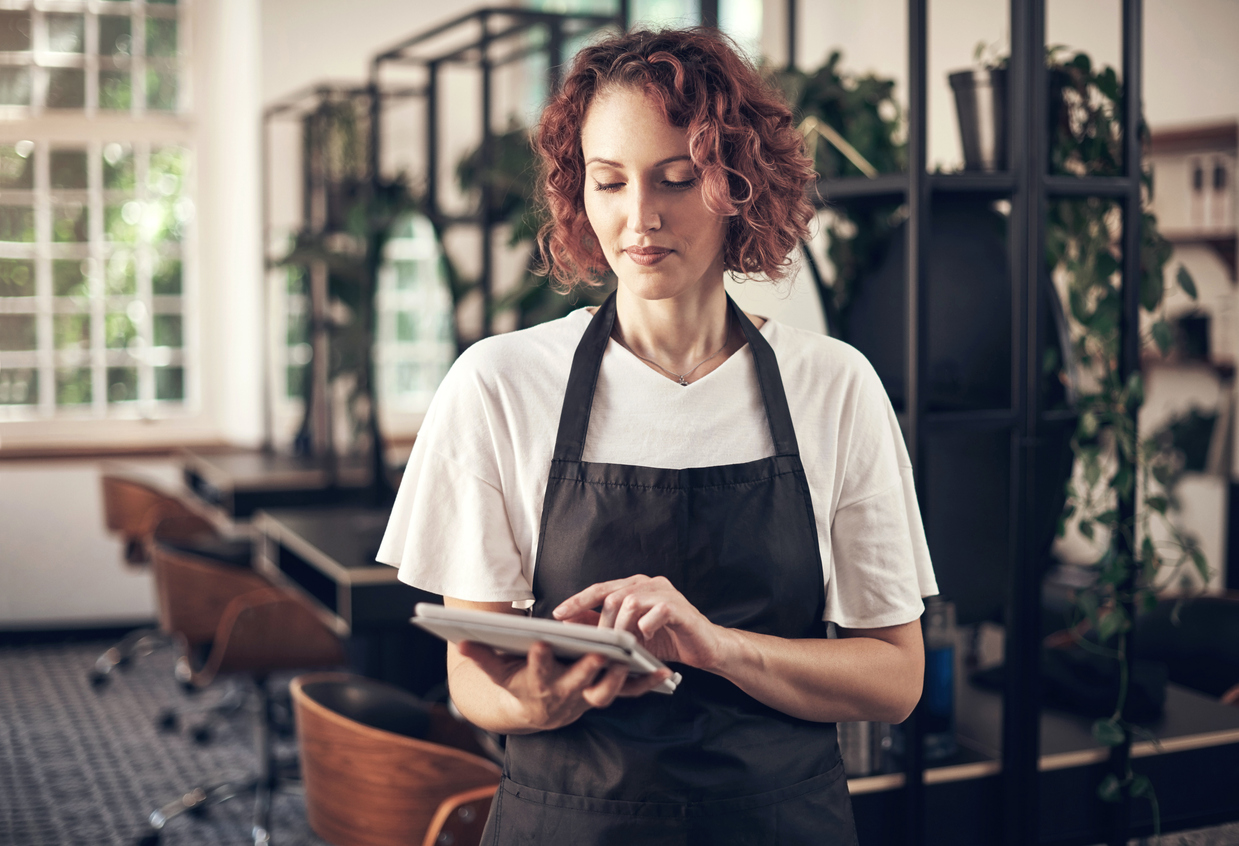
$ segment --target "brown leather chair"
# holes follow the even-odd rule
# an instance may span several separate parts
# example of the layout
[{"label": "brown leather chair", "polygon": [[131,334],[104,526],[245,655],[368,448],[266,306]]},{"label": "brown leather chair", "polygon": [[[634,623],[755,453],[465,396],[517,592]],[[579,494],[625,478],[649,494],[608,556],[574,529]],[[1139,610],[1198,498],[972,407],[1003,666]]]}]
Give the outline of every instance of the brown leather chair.
[{"label": "brown leather chair", "polygon": [[124,556],[126,563],[138,565],[149,563],[148,542],[156,526],[168,518],[190,518],[184,525],[187,530],[192,532],[203,526],[209,531],[209,524],[187,504],[174,495],[142,479],[117,473],[104,472],[101,478],[106,528],[112,533],[120,535],[125,544]]},{"label": "brown leather chair", "polygon": [[[267,678],[277,671],[337,667],[346,662],[343,646],[331,628],[310,604],[297,594],[275,587],[252,571],[223,564],[166,544],[158,538],[152,543],[152,565],[159,601],[161,626],[172,632],[181,652],[178,662],[187,683],[201,689],[226,676],[241,677],[250,687],[258,770],[250,777],[240,781],[212,783],[182,791],[178,797],[149,814],[147,830],[138,842],[146,846],[158,843],[164,827],[173,817],[245,794],[254,794],[253,843],[260,845],[269,842],[271,794],[292,782],[276,759],[272,741],[273,705]],[[202,657],[199,647],[209,642],[209,648]]]},{"label": "brown leather chair", "polygon": [[[110,533],[119,534],[124,544],[123,558],[128,566],[145,567],[149,562],[149,545],[156,527],[162,525],[165,538],[184,540],[214,534],[212,525],[176,496],[142,479],[114,472],[104,472],[101,477],[105,524]],[[127,667],[135,656],[146,654],[169,643],[167,630],[144,627],[131,632],[96,658],[89,676],[91,683],[96,686],[105,685],[114,669]]]},{"label": "brown leather chair", "polygon": [[500,776],[500,768],[486,757],[471,725],[453,717],[443,705],[428,705],[409,693],[381,682],[352,675],[323,673],[297,677],[291,685],[309,824],[317,835],[337,846],[406,846],[410,844],[468,846],[478,844]]}]

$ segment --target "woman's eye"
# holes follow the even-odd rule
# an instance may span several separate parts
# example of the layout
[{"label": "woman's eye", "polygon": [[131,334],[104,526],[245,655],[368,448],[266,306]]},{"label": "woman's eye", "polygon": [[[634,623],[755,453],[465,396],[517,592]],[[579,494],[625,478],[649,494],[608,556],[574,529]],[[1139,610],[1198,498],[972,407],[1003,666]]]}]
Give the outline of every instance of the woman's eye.
[{"label": "woman's eye", "polygon": [[669,189],[679,191],[686,190],[694,186],[698,179],[694,177],[684,181],[665,180],[663,184]]},{"label": "woman's eye", "polygon": [[599,183],[595,181],[594,186],[596,191],[611,192],[617,191],[624,183],[620,182],[608,183]]}]

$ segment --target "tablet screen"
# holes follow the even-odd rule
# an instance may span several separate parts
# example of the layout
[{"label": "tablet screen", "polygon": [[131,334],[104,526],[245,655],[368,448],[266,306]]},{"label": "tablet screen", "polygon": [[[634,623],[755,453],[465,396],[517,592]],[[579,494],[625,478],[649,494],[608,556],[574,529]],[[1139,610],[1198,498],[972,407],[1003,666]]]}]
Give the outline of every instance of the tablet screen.
[{"label": "tablet screen", "polygon": [[[546,642],[558,658],[574,660],[587,654],[602,654],[610,660],[627,664],[631,673],[644,674],[662,669],[665,665],[643,648],[629,632],[511,614],[449,607],[420,602],[415,608],[412,623],[452,643],[468,640],[482,643],[504,652],[524,655],[535,642]],[[677,673],[653,690],[670,694],[681,678]]]}]

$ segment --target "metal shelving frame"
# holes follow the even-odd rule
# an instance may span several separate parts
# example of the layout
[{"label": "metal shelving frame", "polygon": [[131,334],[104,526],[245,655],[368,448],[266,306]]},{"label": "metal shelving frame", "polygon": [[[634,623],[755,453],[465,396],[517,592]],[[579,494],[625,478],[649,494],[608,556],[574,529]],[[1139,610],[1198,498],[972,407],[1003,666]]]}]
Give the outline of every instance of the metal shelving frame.
[{"label": "metal shelving frame", "polygon": [[[326,234],[328,226],[328,177],[320,150],[312,143],[310,125],[325,105],[371,95],[371,91],[354,83],[324,81],[299,90],[283,97],[265,107],[262,118],[262,203],[264,274],[263,304],[264,326],[274,312],[272,284],[268,274],[285,258],[286,249],[273,245],[271,181],[271,144],[273,129],[281,122],[301,124],[301,210],[299,231],[319,236]],[[328,274],[325,262],[312,262],[305,269],[309,279],[307,294],[309,305],[309,342],[312,349],[310,379],[312,383],[311,435],[310,454],[325,461],[333,482],[335,468],[328,366],[330,327],[328,317]],[[264,384],[264,450],[274,450],[274,389],[271,356],[271,343],[269,339],[264,344],[263,380]]]},{"label": "metal shelving frame", "polygon": [[[423,210],[440,231],[456,225],[474,225],[482,230],[479,282],[482,304],[482,337],[492,334],[494,247],[491,231],[498,222],[489,217],[493,202],[489,184],[483,179],[476,212],[461,216],[446,215],[441,209],[438,173],[440,162],[440,117],[444,105],[441,99],[440,70],[449,65],[476,68],[480,73],[478,104],[481,128],[479,172],[486,173],[494,155],[494,71],[538,53],[546,55],[551,91],[558,86],[565,58],[564,45],[572,37],[610,25],[622,25],[628,18],[628,0],[620,1],[618,15],[564,14],[513,7],[480,8],[410,37],[375,55],[370,61],[369,86],[375,89],[382,88],[383,68],[392,65],[420,68],[424,81],[419,90],[424,99],[426,152]],[[372,124],[377,130],[370,135],[370,173],[380,179],[383,112],[380,99],[372,98]],[[539,29],[545,34],[542,43],[531,43],[528,36]],[[441,43],[466,32],[465,42],[454,41],[445,49]]]},{"label": "metal shelving frame", "polygon": [[[1007,430],[1010,435],[1010,526],[1003,704],[1001,842],[1010,846],[1030,846],[1039,842],[1038,774],[1040,714],[1041,562],[1035,559],[1032,542],[1042,427],[1062,420],[1063,413],[1043,408],[1041,364],[1049,277],[1044,253],[1047,203],[1054,199],[1098,197],[1117,201],[1122,211],[1122,273],[1121,374],[1124,379],[1139,366],[1138,280],[1141,213],[1141,180],[1142,0],[1122,0],[1123,173],[1114,177],[1077,177],[1048,173],[1049,82],[1045,62],[1045,0],[1010,0],[1011,46],[1008,79],[1008,167],[1005,172],[930,174],[926,162],[928,0],[908,0],[908,173],[822,180],[819,193],[833,202],[892,200],[907,203],[905,407],[899,416],[916,475],[919,497],[925,497],[925,438],[929,433],[966,430]],[[1008,245],[1011,292],[1012,394],[1008,409],[940,413],[927,410],[926,263],[932,197],[945,194],[1010,200]],[[914,716],[909,725],[905,768],[906,844],[926,843],[925,782],[919,719]],[[1126,844],[1131,809],[1119,804],[1112,818],[1110,844]],[[1124,750],[1116,747],[1110,760],[1117,773],[1125,768]],[[795,23],[797,0],[788,0],[788,21]],[[794,32],[789,34],[788,55],[794,60]]]}]

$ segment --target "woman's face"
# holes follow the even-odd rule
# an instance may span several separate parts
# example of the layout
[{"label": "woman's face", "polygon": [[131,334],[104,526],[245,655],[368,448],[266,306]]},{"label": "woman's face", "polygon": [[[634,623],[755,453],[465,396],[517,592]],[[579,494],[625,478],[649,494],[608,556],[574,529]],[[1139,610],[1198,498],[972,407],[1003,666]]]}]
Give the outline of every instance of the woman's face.
[{"label": "woman's face", "polygon": [[707,209],[691,159],[686,131],[668,124],[657,107],[641,90],[621,88],[598,93],[586,114],[581,133],[586,170],[584,204],[587,217],[620,286],[645,299],[668,299],[723,283],[723,248],[728,219]]}]

